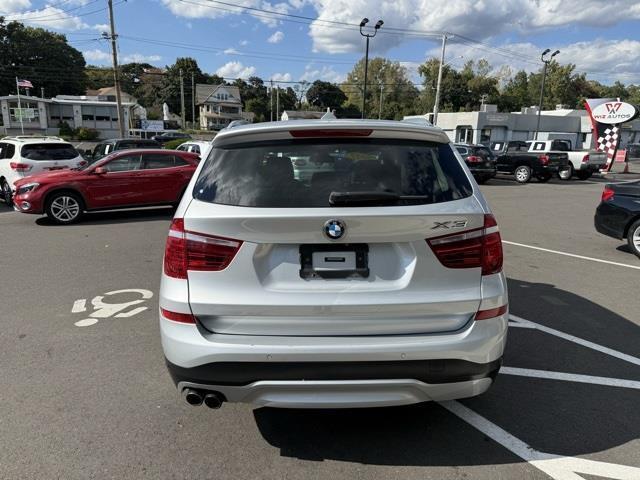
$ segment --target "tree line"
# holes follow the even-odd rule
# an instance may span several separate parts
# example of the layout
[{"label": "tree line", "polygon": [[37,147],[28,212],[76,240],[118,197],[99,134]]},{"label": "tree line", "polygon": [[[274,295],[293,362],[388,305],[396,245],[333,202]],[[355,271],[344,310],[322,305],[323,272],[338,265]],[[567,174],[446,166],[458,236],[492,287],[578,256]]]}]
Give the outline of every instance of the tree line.
[{"label": "tree line", "polygon": [[[65,36],[39,28],[28,27],[18,22],[6,22],[0,16],[0,96],[15,92],[15,77],[25,78],[31,81],[36,89],[44,88],[46,96],[85,94],[87,89],[96,89],[114,85],[111,67],[87,66],[81,52],[68,43]],[[167,103],[172,112],[179,114],[181,109],[180,88],[180,70],[184,81],[186,119],[190,119],[194,92],[191,87],[191,78],[197,84],[225,84],[237,86],[240,90],[244,111],[253,112],[257,121],[266,121],[276,114],[276,100],[272,96],[270,81],[253,76],[246,79],[228,80],[202,71],[195,59],[186,56],[161,69],[146,63],[129,63],[120,66],[122,90],[134,96],[147,110],[150,119],[161,118],[163,103]],[[467,61],[462,67],[444,66],[441,87],[440,112],[475,111],[484,103],[496,104],[499,111],[509,112],[537,104],[542,78],[542,70],[529,72],[523,70],[515,72],[506,66],[496,70],[484,59]],[[430,58],[417,68],[421,83],[413,83],[406,68],[398,62],[378,57],[369,60],[365,105],[368,118],[399,119],[406,115],[433,112],[439,65],[439,59]],[[280,83],[278,89],[280,111],[296,109],[325,110],[330,107],[341,117],[360,117],[363,104],[364,59],[360,59],[347,75],[344,82],[336,83],[319,80],[312,82]],[[584,98],[614,97],[640,105],[640,86],[635,84],[626,85],[619,81],[607,85],[587,78],[586,74],[577,72],[574,64],[562,64],[552,61],[548,66],[543,107],[550,110],[561,104],[569,108],[583,108]]]}]

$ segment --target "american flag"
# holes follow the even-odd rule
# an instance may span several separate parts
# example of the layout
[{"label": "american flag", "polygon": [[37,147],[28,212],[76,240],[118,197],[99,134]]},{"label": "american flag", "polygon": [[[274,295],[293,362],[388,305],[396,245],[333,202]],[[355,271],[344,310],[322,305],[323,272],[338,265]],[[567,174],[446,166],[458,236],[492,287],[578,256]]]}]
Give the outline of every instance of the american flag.
[{"label": "american flag", "polygon": [[28,80],[22,79],[18,79],[17,81],[17,85],[18,87],[29,88],[33,88],[33,87],[32,83]]}]

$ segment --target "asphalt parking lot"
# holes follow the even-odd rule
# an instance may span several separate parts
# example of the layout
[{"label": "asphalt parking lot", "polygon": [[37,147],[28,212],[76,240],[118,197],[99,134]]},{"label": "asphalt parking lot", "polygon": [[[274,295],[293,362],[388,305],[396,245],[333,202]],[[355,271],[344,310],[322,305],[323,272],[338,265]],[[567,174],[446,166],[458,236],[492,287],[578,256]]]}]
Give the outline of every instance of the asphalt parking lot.
[{"label": "asphalt parking lot", "polygon": [[598,234],[593,227],[593,214],[603,187],[602,180],[520,184],[500,178],[482,187],[497,217],[505,244],[505,268],[509,281],[512,324],[503,369],[491,391],[476,399],[384,409],[323,411],[255,409],[247,405],[224,405],[219,411],[191,407],[179,398],[164,366],[156,316],[162,254],[172,211],[160,210],[93,214],[80,224],[60,228],[36,217],[14,213],[0,203],[0,244],[2,248],[0,291],[0,362],[4,386],[0,406],[0,479],[168,478],[261,479],[391,478],[422,479],[640,479],[640,301],[638,297],[640,261],[619,242]]}]

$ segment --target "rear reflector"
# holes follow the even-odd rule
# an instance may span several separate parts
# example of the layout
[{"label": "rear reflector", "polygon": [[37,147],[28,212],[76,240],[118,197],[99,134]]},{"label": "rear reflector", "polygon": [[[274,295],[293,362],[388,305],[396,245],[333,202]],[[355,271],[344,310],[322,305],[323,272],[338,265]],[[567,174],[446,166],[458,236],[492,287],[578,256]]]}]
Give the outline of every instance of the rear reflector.
[{"label": "rear reflector", "polygon": [[615,193],[610,187],[605,187],[602,193],[601,200],[603,202],[609,201],[613,200]]},{"label": "rear reflector", "polygon": [[187,279],[187,271],[221,271],[229,265],[242,245],[241,241],[188,231],[184,230],[184,219],[178,218],[172,222],[166,244],[164,262],[164,273],[172,278]]},{"label": "rear reflector", "polygon": [[542,165],[548,165],[550,160],[549,156],[545,155],[541,155],[540,154],[539,159]]},{"label": "rear reflector", "polygon": [[369,129],[311,129],[309,130],[293,130],[289,131],[290,135],[295,138],[314,138],[337,137],[366,137],[370,136],[373,130]]},{"label": "rear reflector", "polygon": [[473,155],[471,155],[466,158],[467,162],[472,163],[480,163],[484,160],[481,157]]},{"label": "rear reflector", "polygon": [[187,314],[169,311],[162,308],[160,308],[162,316],[166,319],[169,320],[181,323],[190,324],[195,324],[197,319],[191,314]]},{"label": "rear reflector", "polygon": [[495,218],[490,214],[484,214],[484,227],[466,232],[452,234],[427,240],[432,250],[441,263],[447,268],[482,268],[482,275],[489,275],[502,271],[503,255],[501,239]]},{"label": "rear reflector", "polygon": [[581,162],[583,164],[585,164],[589,162],[589,158],[590,158],[588,154],[585,154]]},{"label": "rear reflector", "polygon": [[474,318],[476,320],[484,320],[494,318],[503,315],[507,313],[508,305],[503,305],[503,306],[491,309],[485,310],[481,310],[477,312]]},{"label": "rear reflector", "polygon": [[10,163],[10,168],[15,171],[28,171],[32,169],[32,166],[28,164],[13,162]]}]

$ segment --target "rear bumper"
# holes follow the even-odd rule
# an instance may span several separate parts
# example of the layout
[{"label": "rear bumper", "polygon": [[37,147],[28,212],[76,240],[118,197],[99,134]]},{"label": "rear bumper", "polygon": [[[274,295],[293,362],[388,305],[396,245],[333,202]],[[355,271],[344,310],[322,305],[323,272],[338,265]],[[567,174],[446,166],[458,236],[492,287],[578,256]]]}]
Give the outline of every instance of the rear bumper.
[{"label": "rear bumper", "polygon": [[229,402],[249,403],[259,406],[283,408],[357,408],[399,406],[431,401],[442,401],[472,397],[484,393],[492,384],[493,378],[488,377],[470,381],[440,384],[428,384],[415,380],[407,379],[391,380],[315,381],[262,381],[243,386],[231,386],[189,383],[185,382],[179,384],[178,389],[192,388],[216,392]]},{"label": "rear bumper", "polygon": [[491,319],[471,322],[461,331],[445,334],[400,336],[342,337],[254,337],[209,334],[199,327],[160,319],[161,337],[169,371],[180,392],[187,387],[219,392],[229,401],[281,407],[322,408],[360,407],[402,405],[432,400],[446,400],[477,395],[488,389],[498,371],[506,342],[508,314]]}]

